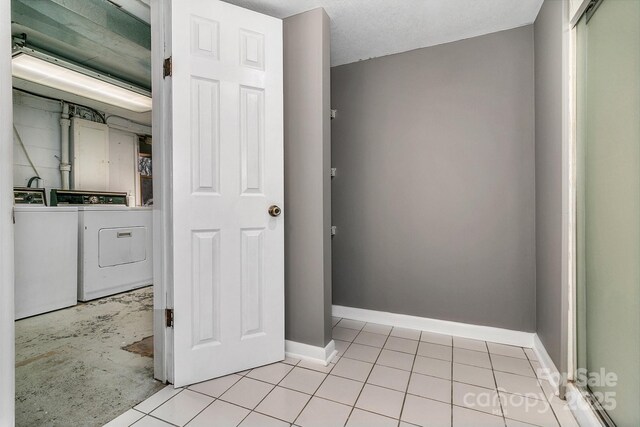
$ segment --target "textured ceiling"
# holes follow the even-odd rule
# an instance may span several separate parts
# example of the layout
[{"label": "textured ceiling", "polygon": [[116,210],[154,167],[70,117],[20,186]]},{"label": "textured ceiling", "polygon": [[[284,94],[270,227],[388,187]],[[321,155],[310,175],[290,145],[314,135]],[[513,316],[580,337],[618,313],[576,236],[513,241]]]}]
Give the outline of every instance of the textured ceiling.
[{"label": "textured ceiling", "polygon": [[322,6],[331,18],[331,57],[333,66],[454,41],[530,24],[535,20],[543,0],[224,0],[234,4],[279,18],[283,18]]}]

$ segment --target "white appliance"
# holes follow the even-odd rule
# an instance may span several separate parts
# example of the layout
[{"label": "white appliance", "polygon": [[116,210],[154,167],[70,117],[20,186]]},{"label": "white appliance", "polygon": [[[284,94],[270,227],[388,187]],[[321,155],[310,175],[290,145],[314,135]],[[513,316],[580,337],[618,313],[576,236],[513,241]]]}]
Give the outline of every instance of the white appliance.
[{"label": "white appliance", "polygon": [[78,300],[86,301],[146,286],[152,284],[152,209],[144,207],[132,207],[109,205],[95,205],[93,206],[79,206],[78,231],[79,252],[78,267]]},{"label": "white appliance", "polygon": [[71,306],[77,304],[78,226],[78,209],[74,207],[19,206],[15,207],[14,245],[15,253],[15,318],[19,319]]}]

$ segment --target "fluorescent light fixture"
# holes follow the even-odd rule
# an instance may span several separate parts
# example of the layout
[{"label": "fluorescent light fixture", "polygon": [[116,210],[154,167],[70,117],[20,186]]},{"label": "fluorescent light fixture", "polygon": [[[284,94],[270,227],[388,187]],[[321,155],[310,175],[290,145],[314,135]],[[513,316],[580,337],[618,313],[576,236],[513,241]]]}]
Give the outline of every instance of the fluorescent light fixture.
[{"label": "fluorescent light fixture", "polygon": [[146,91],[78,66],[30,49],[23,49],[20,53],[14,55],[12,61],[12,73],[14,77],[57,89],[97,101],[124,108],[138,113],[147,112],[152,109],[152,100]]}]

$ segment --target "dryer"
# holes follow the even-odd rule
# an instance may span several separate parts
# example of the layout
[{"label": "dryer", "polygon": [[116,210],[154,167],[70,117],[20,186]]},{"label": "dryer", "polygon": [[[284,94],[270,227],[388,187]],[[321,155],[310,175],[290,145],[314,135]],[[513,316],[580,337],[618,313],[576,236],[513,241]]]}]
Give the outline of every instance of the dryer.
[{"label": "dryer", "polygon": [[146,286],[152,285],[152,207],[132,207],[112,205],[78,206],[78,300],[87,301]]},{"label": "dryer", "polygon": [[127,207],[127,193],[75,190],[51,190],[51,204],[59,206],[78,206],[78,280],[77,293],[79,301],[87,301],[131,290],[152,284],[152,207]]}]

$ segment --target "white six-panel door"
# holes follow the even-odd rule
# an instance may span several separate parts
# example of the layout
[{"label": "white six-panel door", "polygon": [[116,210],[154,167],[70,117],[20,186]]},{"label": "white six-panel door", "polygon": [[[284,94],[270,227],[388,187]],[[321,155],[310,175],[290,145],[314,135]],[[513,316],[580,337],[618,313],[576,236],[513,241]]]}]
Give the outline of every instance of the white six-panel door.
[{"label": "white six-panel door", "polygon": [[172,2],[171,31],[172,61],[172,142],[174,361],[174,385],[182,386],[284,359],[284,217],[271,217],[267,211],[272,204],[283,208],[283,128],[282,21],[216,0],[181,0]]}]

